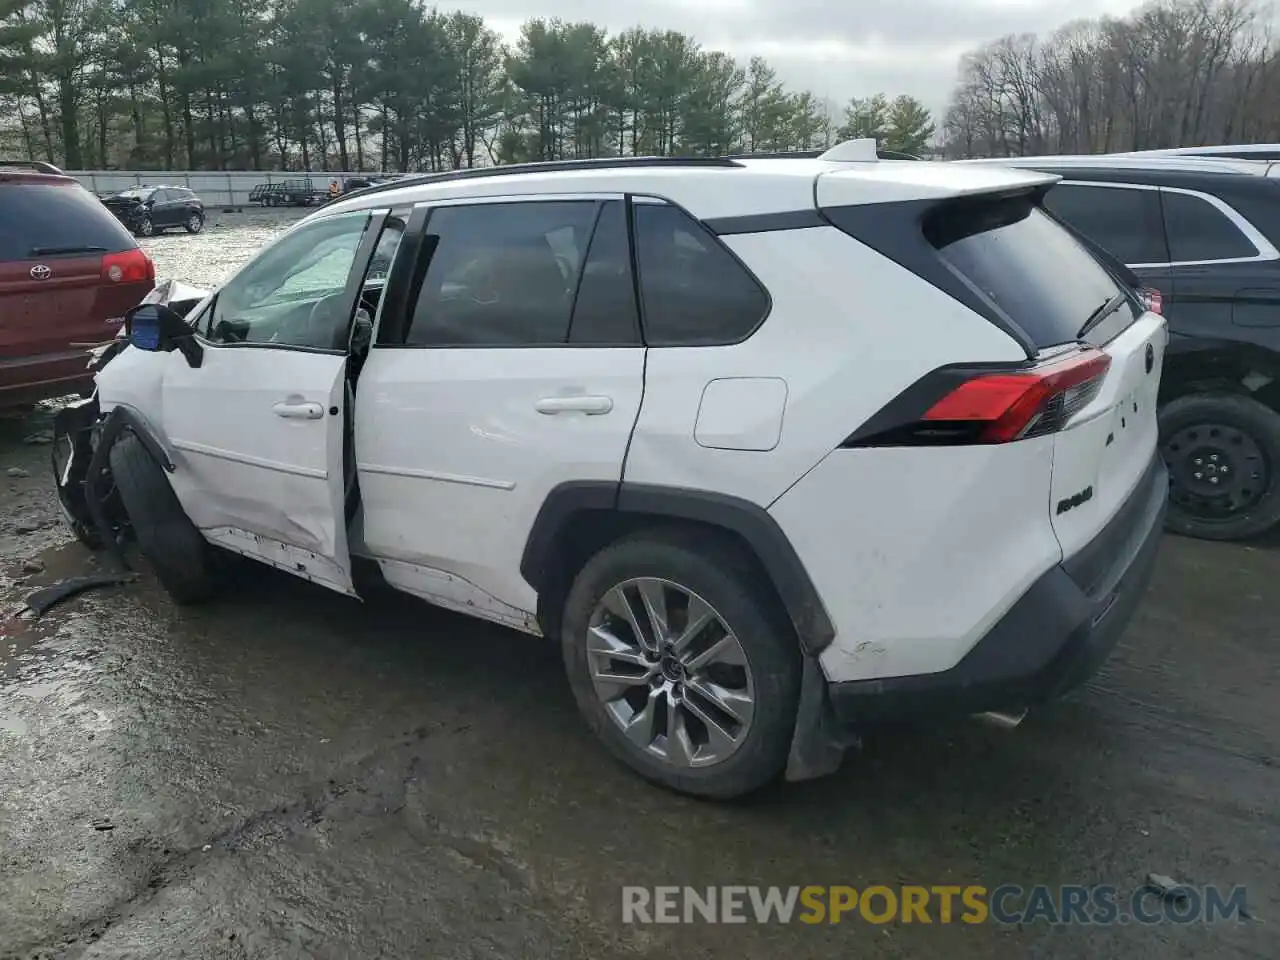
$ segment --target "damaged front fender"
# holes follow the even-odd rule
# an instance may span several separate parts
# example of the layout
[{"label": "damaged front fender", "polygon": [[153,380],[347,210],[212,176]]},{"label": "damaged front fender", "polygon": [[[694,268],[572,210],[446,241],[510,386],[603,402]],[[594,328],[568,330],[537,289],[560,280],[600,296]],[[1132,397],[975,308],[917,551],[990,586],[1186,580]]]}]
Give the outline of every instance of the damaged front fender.
[{"label": "damaged front fender", "polygon": [[[108,403],[110,410],[104,415],[97,388],[89,398],[63,407],[55,413],[51,466],[60,509],[76,537],[92,549],[109,548],[121,567],[126,567],[117,545],[125,520],[109,473],[110,447],[125,429],[135,434],[158,464],[171,473],[175,468],[170,456],[142,415],[124,403]],[[210,292],[171,278],[159,282],[140,302],[166,304],[185,316],[208,297]],[[109,364],[131,346],[122,329],[120,336],[91,350],[88,368],[96,379]]]}]

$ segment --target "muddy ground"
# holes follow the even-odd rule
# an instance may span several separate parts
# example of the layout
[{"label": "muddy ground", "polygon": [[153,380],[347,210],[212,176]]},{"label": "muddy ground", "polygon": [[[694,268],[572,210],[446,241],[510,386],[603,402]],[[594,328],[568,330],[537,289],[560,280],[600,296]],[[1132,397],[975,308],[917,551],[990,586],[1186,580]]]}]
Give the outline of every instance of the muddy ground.
[{"label": "muddy ground", "polygon": [[[48,410],[0,421],[0,957],[223,958],[801,958],[1275,958],[1280,952],[1280,538],[1248,547],[1165,538],[1153,590],[1112,661],[1086,689],[1008,732],[968,723],[952,729],[873,733],[833,778],[775,788],[739,804],[698,803],[644,785],[604,756],[578,722],[554,646],[397,597],[354,602],[258,566],[240,565],[221,599],[189,611],[169,604],[151,580],[81,595],[36,621],[21,613],[23,598],[39,585],[94,568],[94,559],[59,526],[46,473]],[[620,886],[738,884],[1113,884],[1126,894],[1154,871],[1194,884],[1246,885],[1252,921],[1202,925],[1080,927],[914,924],[623,926]],[[165,277],[177,265],[193,283],[213,282],[280,225],[280,217],[260,216],[192,238],[179,235],[148,241]]]}]

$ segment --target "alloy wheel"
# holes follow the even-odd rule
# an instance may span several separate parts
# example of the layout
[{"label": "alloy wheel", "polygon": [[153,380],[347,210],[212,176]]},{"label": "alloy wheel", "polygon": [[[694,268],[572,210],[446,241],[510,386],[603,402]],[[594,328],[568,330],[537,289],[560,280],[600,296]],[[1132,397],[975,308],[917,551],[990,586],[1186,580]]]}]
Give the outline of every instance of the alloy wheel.
[{"label": "alloy wheel", "polygon": [[588,625],[587,652],[592,684],[611,719],[635,747],[675,767],[707,767],[724,761],[742,745],[750,730],[755,707],[755,691],[746,650],[718,612],[696,593],[671,581],[655,578],[636,578],[619,583],[606,592],[596,606]]}]

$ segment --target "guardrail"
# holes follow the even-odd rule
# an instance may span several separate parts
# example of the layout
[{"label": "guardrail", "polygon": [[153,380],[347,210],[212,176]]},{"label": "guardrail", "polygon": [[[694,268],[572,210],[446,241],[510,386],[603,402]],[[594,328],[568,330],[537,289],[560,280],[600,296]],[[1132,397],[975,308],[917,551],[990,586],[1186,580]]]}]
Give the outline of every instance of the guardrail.
[{"label": "guardrail", "polygon": [[354,172],[236,171],[113,171],[65,171],[94,193],[106,193],[142,186],[184,186],[191,189],[211,208],[248,206],[250,190],[259,183],[277,183],[309,178],[317,190],[325,190],[333,178],[341,183],[348,177],[372,176],[376,174]]}]

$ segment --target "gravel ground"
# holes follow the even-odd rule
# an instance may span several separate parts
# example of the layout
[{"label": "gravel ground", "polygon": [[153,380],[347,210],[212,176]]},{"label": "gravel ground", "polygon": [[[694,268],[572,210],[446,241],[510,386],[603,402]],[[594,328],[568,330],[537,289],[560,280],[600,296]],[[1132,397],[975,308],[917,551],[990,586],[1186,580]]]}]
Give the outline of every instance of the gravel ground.
[{"label": "gravel ground", "polygon": [[[83,594],[36,620],[20,611],[32,588],[95,569],[95,559],[59,525],[47,473],[49,408],[0,421],[0,959],[59,958],[638,958],[697,960],[873,957],[897,960],[1280,957],[1280,630],[1280,538],[1246,547],[1166,537],[1152,590],[1114,657],[1084,690],[1008,732],[966,723],[947,729],[873,733],[832,778],[767,790],[743,803],[703,804],[648,787],[607,759],[576,716],[555,646],[399,597],[353,601],[255,564],[237,564],[220,599],[190,610],[173,607],[146,573],[136,584]],[[620,922],[621,885],[796,884],[1111,884],[1130,892],[1153,871],[1197,884],[1245,885],[1254,922],[1084,927],[920,924],[626,926]],[[288,222],[283,215],[227,215],[203,234],[146,241],[162,272],[212,284]]]},{"label": "gravel ground", "polygon": [[240,213],[227,213],[216,210],[209,211],[205,228],[200,234],[190,235],[179,229],[151,238],[140,238],[139,243],[155,261],[158,279],[176,278],[190,284],[208,288],[220,283],[262,247],[292,224],[313,211],[303,208],[260,209],[246,206]]}]

